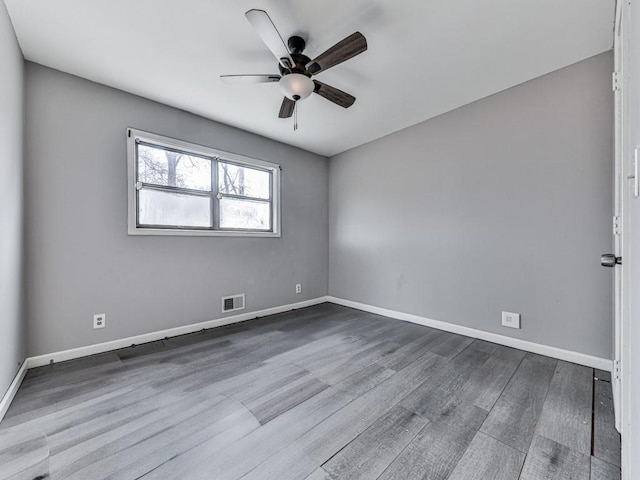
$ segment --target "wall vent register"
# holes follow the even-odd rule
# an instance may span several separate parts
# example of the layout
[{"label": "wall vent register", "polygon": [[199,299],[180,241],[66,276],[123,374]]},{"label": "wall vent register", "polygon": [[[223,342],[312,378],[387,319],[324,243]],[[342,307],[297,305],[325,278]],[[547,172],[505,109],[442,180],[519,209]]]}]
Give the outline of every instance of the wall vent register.
[{"label": "wall vent register", "polygon": [[232,311],[241,310],[245,308],[245,294],[239,294],[231,296],[222,297],[222,311],[223,313]]}]

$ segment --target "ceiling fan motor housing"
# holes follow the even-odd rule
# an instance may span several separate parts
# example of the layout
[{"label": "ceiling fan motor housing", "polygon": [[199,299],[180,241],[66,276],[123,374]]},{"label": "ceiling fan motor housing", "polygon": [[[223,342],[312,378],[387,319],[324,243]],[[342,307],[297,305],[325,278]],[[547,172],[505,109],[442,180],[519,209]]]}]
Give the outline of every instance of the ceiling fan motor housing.
[{"label": "ceiling fan motor housing", "polygon": [[291,57],[295,63],[290,70],[286,69],[282,65],[278,64],[281,75],[285,75],[290,72],[295,73],[300,73],[310,77],[311,75],[306,69],[306,65],[312,60],[305,55],[300,53],[291,53]]},{"label": "ceiling fan motor housing", "polygon": [[290,51],[290,56],[294,63],[289,70],[279,64],[279,67],[282,77],[279,83],[282,90],[286,97],[295,102],[306,98],[313,93],[315,86],[311,78],[311,74],[307,72],[306,65],[312,60],[302,53],[306,45],[305,40],[301,37],[297,36],[293,36],[288,39],[288,47]]},{"label": "ceiling fan motor housing", "polygon": [[298,36],[291,36],[288,40],[288,45],[290,53],[298,54],[303,52],[306,46],[306,42],[302,37]]}]

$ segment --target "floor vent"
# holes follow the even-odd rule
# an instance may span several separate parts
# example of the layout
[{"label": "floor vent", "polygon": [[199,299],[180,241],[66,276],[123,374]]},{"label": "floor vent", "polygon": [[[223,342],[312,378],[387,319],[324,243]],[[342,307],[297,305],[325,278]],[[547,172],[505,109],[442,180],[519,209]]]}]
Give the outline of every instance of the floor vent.
[{"label": "floor vent", "polygon": [[241,310],[245,308],[245,294],[239,294],[235,295],[226,297],[222,297],[222,311],[223,313],[232,311]]}]

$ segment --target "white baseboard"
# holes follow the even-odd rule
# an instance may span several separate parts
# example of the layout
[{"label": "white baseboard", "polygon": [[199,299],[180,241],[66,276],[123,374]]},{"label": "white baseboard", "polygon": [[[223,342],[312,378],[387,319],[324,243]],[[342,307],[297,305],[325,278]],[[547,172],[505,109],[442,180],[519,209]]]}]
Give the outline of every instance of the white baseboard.
[{"label": "white baseboard", "polygon": [[3,419],[26,374],[28,369],[46,365],[52,362],[56,363],[128,347],[133,344],[137,345],[163,339],[167,337],[172,337],[200,331],[204,329],[208,329],[237,323],[323,303],[327,301],[326,296],[290,304],[241,314],[204,322],[144,334],[92,345],[26,358],[6,393],[0,401],[0,422]]},{"label": "white baseboard", "polygon": [[613,368],[612,360],[602,358],[559,348],[536,343],[488,332],[415,315],[386,309],[331,296],[326,296],[327,301],[333,303],[380,315],[413,323],[441,330],[487,341],[514,348],[594,368],[611,372]]},{"label": "white baseboard", "polygon": [[8,389],[0,401],[0,422],[3,419],[25,376],[27,372],[28,368],[27,361],[24,361],[21,366],[13,380]]},{"label": "white baseboard", "polygon": [[0,402],[0,421],[2,420],[20,386],[28,369],[46,365],[52,362],[56,363],[124,348],[134,344],[141,344],[163,339],[236,323],[328,302],[353,308],[360,310],[441,330],[483,340],[539,354],[606,371],[612,371],[613,364],[611,360],[513,338],[415,315],[386,309],[331,296],[326,296],[287,305],[246,313],[209,321],[163,330],[68,350],[27,358],[23,363],[12,383]]},{"label": "white baseboard", "polygon": [[163,339],[167,337],[173,337],[213,328],[237,323],[257,318],[315,305],[326,302],[326,296],[291,304],[240,314],[218,319],[149,333],[77,348],[28,358],[26,362],[28,368],[32,368],[46,365],[52,362],[56,363],[60,362],[128,347],[133,344],[137,345]]}]

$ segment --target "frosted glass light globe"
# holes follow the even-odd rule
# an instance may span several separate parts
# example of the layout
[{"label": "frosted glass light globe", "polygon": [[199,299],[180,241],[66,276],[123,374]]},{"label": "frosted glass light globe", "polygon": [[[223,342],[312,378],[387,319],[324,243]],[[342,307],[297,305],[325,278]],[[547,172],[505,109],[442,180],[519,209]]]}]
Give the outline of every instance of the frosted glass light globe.
[{"label": "frosted glass light globe", "polygon": [[290,99],[295,101],[305,99],[313,93],[314,89],[314,82],[308,77],[299,73],[291,73],[284,76],[279,80],[279,84],[285,96]]}]

